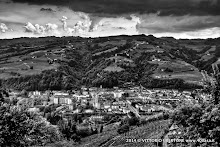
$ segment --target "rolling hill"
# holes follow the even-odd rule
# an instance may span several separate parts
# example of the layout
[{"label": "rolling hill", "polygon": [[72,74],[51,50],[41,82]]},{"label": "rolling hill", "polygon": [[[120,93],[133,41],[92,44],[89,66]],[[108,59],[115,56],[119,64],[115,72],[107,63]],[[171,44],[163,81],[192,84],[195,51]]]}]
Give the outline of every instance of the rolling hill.
[{"label": "rolling hill", "polygon": [[51,89],[56,90],[78,88],[82,85],[91,86],[101,86],[105,87],[124,86],[128,83],[133,83],[133,85],[142,85],[149,88],[178,88],[182,89],[199,88],[202,84],[202,78],[201,70],[206,70],[210,73],[212,64],[218,64],[220,55],[220,38],[203,40],[199,39],[191,40],[179,40],[169,37],[157,38],[151,35],[147,36],[143,35],[129,36],[122,35],[116,36],[97,38],[63,37],[61,38],[54,37],[32,38],[25,38],[0,40],[0,72],[1,86],[7,88],[20,90],[24,89],[29,90],[42,90]]}]

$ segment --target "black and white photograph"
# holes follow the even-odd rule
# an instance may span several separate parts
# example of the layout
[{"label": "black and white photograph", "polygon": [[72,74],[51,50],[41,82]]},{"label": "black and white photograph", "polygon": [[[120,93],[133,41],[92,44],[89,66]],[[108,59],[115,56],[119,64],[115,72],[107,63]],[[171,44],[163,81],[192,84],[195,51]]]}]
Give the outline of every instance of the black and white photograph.
[{"label": "black and white photograph", "polygon": [[220,147],[220,7],[220,0],[0,0],[0,147]]}]

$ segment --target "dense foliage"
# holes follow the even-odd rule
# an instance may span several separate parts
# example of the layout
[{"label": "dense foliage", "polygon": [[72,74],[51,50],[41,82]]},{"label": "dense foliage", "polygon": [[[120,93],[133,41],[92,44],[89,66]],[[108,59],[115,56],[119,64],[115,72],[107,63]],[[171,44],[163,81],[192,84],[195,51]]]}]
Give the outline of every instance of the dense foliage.
[{"label": "dense foliage", "polygon": [[20,147],[36,145],[45,145],[45,144],[58,141],[61,137],[59,132],[58,127],[52,125],[44,118],[36,113],[32,112],[30,112],[26,109],[16,106],[11,105],[4,103],[2,103],[0,109],[0,117],[1,115],[0,124],[0,146],[10,147],[13,146]]},{"label": "dense foliage", "polygon": [[45,71],[38,75],[27,76],[16,78],[12,78],[8,79],[3,82],[3,85],[8,85],[7,88],[13,88],[18,90],[22,90],[25,89],[30,91],[35,90],[47,90],[45,89],[52,90],[61,90],[63,89],[68,90],[73,88],[77,88],[79,86],[78,84],[80,83],[80,79],[79,75],[74,75],[76,74],[72,72],[74,71],[70,71],[69,72],[70,68],[66,66],[63,66],[59,71],[51,70]]},{"label": "dense foliage", "polygon": [[212,95],[211,100],[207,101],[203,100],[201,101],[196,105],[192,105],[182,106],[178,109],[177,109],[173,115],[173,122],[177,124],[182,130],[183,134],[181,137],[185,140],[189,139],[191,140],[195,140],[195,142],[191,143],[189,143],[185,142],[184,144],[188,146],[200,146],[204,147],[209,146],[217,147],[220,146],[220,107],[219,100],[220,96],[219,91],[220,84],[219,77],[219,72],[217,69],[214,73],[213,77],[217,81],[213,83],[212,81],[206,81],[208,85],[204,88],[204,92],[207,92]]},{"label": "dense foliage", "polygon": [[68,140],[72,140],[76,142],[80,141],[80,137],[81,136],[77,135],[77,130],[76,125],[75,123],[71,121],[65,122],[62,120],[61,119],[58,123],[59,128],[62,133],[63,137],[67,139]]},{"label": "dense foliage", "polygon": [[[198,105],[194,106],[185,106],[181,107],[178,111],[174,113],[173,117],[173,121],[181,128],[184,133],[182,137],[185,140],[189,139],[197,141],[194,143],[187,143],[185,142],[186,145],[199,146],[205,146],[203,147],[209,146],[218,147],[220,144],[220,132],[219,128],[220,120],[220,105],[213,105],[205,106]],[[207,141],[202,142],[198,140],[200,139],[204,139]]]}]

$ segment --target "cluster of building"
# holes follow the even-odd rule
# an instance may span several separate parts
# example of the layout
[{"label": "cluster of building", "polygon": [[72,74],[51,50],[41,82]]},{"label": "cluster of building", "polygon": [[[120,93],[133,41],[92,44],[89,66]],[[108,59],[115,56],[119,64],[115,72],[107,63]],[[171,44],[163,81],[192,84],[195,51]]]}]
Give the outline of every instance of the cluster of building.
[{"label": "cluster of building", "polygon": [[[197,97],[206,96],[203,94],[195,96],[191,91],[183,91],[163,89],[146,89],[141,86],[134,87],[130,88],[118,88],[116,87],[111,89],[97,88],[90,88],[82,87],[81,90],[75,91],[32,91],[27,93],[25,98],[22,99],[22,96],[18,97],[18,105],[28,105],[31,111],[40,111],[40,107],[46,107],[51,105],[56,106],[56,111],[63,116],[67,117],[71,117],[75,114],[86,116],[83,120],[90,122],[101,122],[104,118],[105,115],[114,116],[118,115],[121,116],[128,116],[131,111],[138,117],[160,114],[161,112],[168,111],[173,111],[173,107],[181,103],[195,103],[198,101]],[[11,92],[9,96],[20,94]]]},{"label": "cluster of building", "polygon": [[118,114],[126,114],[131,111],[136,113],[141,112],[139,111],[148,113],[149,112],[160,111],[162,107],[166,109],[172,109],[172,104],[177,103],[184,101],[192,102],[196,101],[190,91],[186,91],[180,92],[178,90],[156,89],[145,89],[142,87],[135,87],[128,89],[112,88],[114,89],[92,88],[87,88],[83,87],[81,90],[77,91],[47,91],[43,92],[37,91],[29,92],[28,97],[33,99],[36,101],[33,105],[46,105],[55,104],[65,106],[66,109],[68,109],[68,112],[75,113],[93,113],[97,112],[101,113]]}]

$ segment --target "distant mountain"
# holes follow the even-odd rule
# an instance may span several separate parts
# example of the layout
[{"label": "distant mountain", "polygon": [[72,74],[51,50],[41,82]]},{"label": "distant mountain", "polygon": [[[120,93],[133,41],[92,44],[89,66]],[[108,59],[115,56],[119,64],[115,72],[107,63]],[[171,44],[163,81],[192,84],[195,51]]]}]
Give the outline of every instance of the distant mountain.
[{"label": "distant mountain", "polygon": [[210,74],[212,64],[218,64],[220,55],[220,38],[203,40],[199,39],[191,40],[184,39],[180,40],[170,37],[157,38],[152,35],[147,36],[143,35],[130,36],[123,35],[116,36],[97,38],[65,37],[60,38],[54,37],[32,38],[25,38],[0,40],[0,72],[1,86],[8,88],[22,90],[22,89],[31,90],[42,90],[51,89],[56,90],[78,88],[82,85],[91,86],[115,87],[113,86],[125,87],[132,85],[141,85],[150,88],[171,88],[190,89],[201,87],[202,75],[200,71],[207,70]]}]

